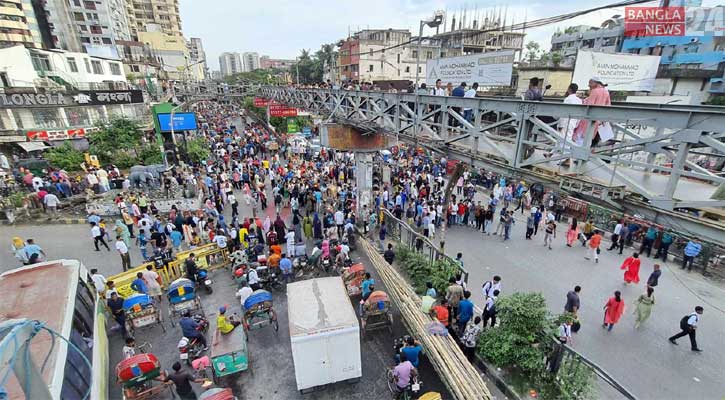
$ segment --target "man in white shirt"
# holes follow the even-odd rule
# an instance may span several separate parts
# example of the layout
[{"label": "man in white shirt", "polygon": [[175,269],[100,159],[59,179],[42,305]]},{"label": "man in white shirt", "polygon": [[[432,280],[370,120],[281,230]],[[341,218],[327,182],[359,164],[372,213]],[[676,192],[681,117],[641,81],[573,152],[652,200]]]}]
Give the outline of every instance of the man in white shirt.
[{"label": "man in white shirt", "polygon": [[57,213],[57,208],[59,201],[58,197],[53,193],[49,193],[44,196],[43,201],[46,207],[47,212],[54,215]]},{"label": "man in white shirt", "polygon": [[702,350],[697,346],[696,337],[696,331],[700,316],[703,314],[704,308],[701,306],[696,306],[694,312],[682,318],[680,322],[680,326],[681,332],[673,336],[668,339],[671,343],[677,345],[676,340],[684,336],[689,336],[691,344],[691,350],[695,352],[701,352]]},{"label": "man in white shirt", "polygon": [[156,296],[160,302],[162,299],[162,294],[161,287],[159,281],[160,281],[158,273],[154,270],[152,265],[147,265],[146,270],[142,271],[143,279],[146,284],[148,292],[146,293],[150,296]]},{"label": "man in white shirt", "polygon": [[610,251],[614,249],[617,246],[619,237],[622,230],[623,225],[622,221],[618,221],[618,222],[615,227],[613,233],[611,237],[611,246],[606,250]]},{"label": "man in white shirt", "polygon": [[[464,98],[475,98],[476,96],[477,91],[478,87],[478,83],[473,83],[473,84],[469,89],[465,91],[464,96]],[[472,108],[465,108],[463,109],[464,115],[463,114],[464,118],[465,119],[469,122],[473,123],[473,117]]]},{"label": "man in white shirt", "polygon": [[43,187],[43,179],[39,177],[34,177],[32,180],[32,185],[34,189],[34,191],[38,192],[40,188]]},{"label": "man in white shirt", "polygon": [[489,298],[489,297],[493,296],[494,291],[500,291],[502,287],[501,280],[500,276],[497,275],[493,277],[493,279],[488,281],[483,284],[482,289],[483,295],[485,299]]},{"label": "man in white shirt", "polygon": [[[568,138],[573,138],[574,130],[578,124],[579,120],[577,119],[566,117],[561,117],[558,123],[558,127],[560,131],[564,136],[564,142]],[[571,104],[580,105],[583,103],[581,98],[579,98],[576,94],[578,90],[578,84],[572,83],[568,87],[564,101],[564,104]],[[578,146],[583,144],[583,138],[581,138],[581,143],[577,142]]]},{"label": "man in white shirt", "polygon": [[442,83],[441,79],[437,79],[435,84],[435,88],[433,89],[431,94],[435,96],[446,96],[446,91],[442,84]]},{"label": "man in white shirt", "polygon": [[219,230],[215,236],[214,241],[220,249],[223,249],[227,247],[227,238],[221,230]]},{"label": "man in white shirt", "polygon": [[116,236],[115,249],[119,252],[122,262],[122,267],[124,272],[131,268],[130,256],[128,247],[123,240],[121,236]]},{"label": "man in white shirt", "polygon": [[244,304],[246,299],[250,297],[253,293],[253,290],[248,286],[247,282],[243,282],[241,288],[237,291],[236,295],[240,300],[242,310],[244,310]]},{"label": "man in white shirt", "polygon": [[99,180],[97,176],[95,174],[93,170],[91,170],[87,175],[86,179],[89,185],[93,189],[95,193],[99,193]]},{"label": "man in white shirt", "polygon": [[103,294],[106,287],[106,279],[103,275],[99,274],[97,269],[91,269],[90,271],[92,280],[94,285],[94,287],[97,293],[102,294]]},{"label": "man in white shirt", "polygon": [[94,240],[95,251],[100,251],[98,243],[100,243],[104,245],[109,252],[110,250],[109,245],[105,242],[103,233],[99,226],[95,222],[91,222],[91,232],[90,230],[91,235]]},{"label": "man in white shirt", "polygon": [[257,290],[261,288],[259,284],[259,279],[258,274],[255,268],[250,266],[250,268],[247,275],[247,282],[252,290]]},{"label": "man in white shirt", "polygon": [[339,239],[343,238],[342,237],[344,224],[345,221],[344,218],[344,214],[342,210],[337,210],[334,215],[334,218],[337,229],[337,234]]},{"label": "man in white shirt", "polygon": [[287,254],[291,257],[295,257],[295,245],[294,247],[295,239],[295,233],[292,229],[285,234],[285,237],[287,246],[286,250]]}]

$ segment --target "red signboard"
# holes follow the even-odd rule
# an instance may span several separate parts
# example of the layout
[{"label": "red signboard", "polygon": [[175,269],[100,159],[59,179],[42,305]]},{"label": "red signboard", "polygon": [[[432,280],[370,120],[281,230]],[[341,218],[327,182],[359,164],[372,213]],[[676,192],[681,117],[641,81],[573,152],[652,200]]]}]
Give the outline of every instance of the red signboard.
[{"label": "red signboard", "polygon": [[254,106],[257,107],[261,108],[266,107],[270,104],[270,100],[258,97],[255,97],[254,100]]},{"label": "red signboard", "polygon": [[270,116],[275,117],[297,117],[298,113],[296,108],[274,103],[269,105]]},{"label": "red signboard", "polygon": [[685,7],[625,7],[625,30],[624,35],[628,37],[637,36],[684,36],[686,31]]},{"label": "red signboard", "polygon": [[57,130],[27,131],[26,134],[27,138],[32,141],[51,141],[58,140],[77,139],[85,137],[86,134],[96,130],[98,128],[76,128],[78,129]]}]

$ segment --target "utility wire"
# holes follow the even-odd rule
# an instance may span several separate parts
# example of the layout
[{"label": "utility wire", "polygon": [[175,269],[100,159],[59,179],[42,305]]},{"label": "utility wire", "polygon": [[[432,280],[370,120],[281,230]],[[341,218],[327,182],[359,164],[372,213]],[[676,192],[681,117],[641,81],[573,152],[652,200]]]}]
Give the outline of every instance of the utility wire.
[{"label": "utility wire", "polygon": [[[474,32],[477,34],[489,32],[499,32],[506,28],[509,28],[506,32],[540,27],[561,22],[580,16],[606,9],[615,8],[651,2],[654,0],[627,0],[607,5],[555,16],[547,17],[531,21],[513,24],[510,27],[500,27],[477,30]],[[380,53],[420,41],[431,38],[429,35],[422,37],[417,37],[408,41],[380,49],[364,52],[346,54],[345,56],[356,56]]]}]

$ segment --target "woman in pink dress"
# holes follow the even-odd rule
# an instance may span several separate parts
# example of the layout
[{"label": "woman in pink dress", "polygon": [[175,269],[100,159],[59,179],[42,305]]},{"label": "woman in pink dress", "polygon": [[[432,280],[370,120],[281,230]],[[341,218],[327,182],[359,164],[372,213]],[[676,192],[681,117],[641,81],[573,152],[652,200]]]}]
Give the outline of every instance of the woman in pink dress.
[{"label": "woman in pink dress", "polygon": [[602,327],[608,329],[608,331],[611,331],[613,327],[619,320],[624,312],[625,305],[623,300],[621,297],[621,291],[615,291],[613,297],[609,298],[607,302],[604,307],[605,312],[604,319]]},{"label": "woman in pink dress", "polygon": [[632,256],[626,259],[621,266],[621,270],[625,270],[624,274],[624,278],[625,284],[633,283],[638,284],[640,280],[639,277],[639,273],[640,265],[641,261],[638,256],[638,253],[635,252]]},{"label": "woman in pink dress", "polygon": [[572,243],[577,239],[579,232],[578,223],[576,218],[572,218],[572,221],[566,234],[566,239],[567,245],[568,247],[572,247]]}]

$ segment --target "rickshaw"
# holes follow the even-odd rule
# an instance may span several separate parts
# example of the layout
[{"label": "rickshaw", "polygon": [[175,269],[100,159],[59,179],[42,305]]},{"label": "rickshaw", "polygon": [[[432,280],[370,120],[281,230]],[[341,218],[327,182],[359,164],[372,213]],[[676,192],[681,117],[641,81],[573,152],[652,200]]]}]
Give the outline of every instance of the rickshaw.
[{"label": "rickshaw", "polygon": [[132,335],[136,329],[148,326],[155,323],[161,326],[164,333],[166,331],[161,314],[160,309],[156,307],[151,298],[146,294],[140,293],[136,293],[124,299],[123,306],[126,318],[126,329]]},{"label": "rickshaw", "polygon": [[387,294],[382,291],[373,291],[363,305],[363,310],[361,318],[361,332],[363,337],[365,336],[366,332],[387,327],[391,334],[393,331],[393,318],[390,306],[390,301]]},{"label": "rickshaw", "polygon": [[194,311],[204,314],[200,299],[196,291],[195,285],[190,279],[184,278],[180,278],[173,281],[169,286],[167,292],[167,297],[169,301],[169,317],[171,326],[175,326],[174,319],[175,318],[182,315],[185,310]]},{"label": "rickshaw", "polygon": [[249,363],[246,332],[243,328],[237,327],[227,334],[222,334],[217,332],[216,318],[210,319],[210,331],[215,333],[215,338],[212,342],[211,347],[211,366],[213,382],[220,387],[223,378],[239,373],[248,369]]},{"label": "rickshaw", "polygon": [[162,393],[166,391],[172,396],[170,386],[162,383],[154,384],[155,379],[157,382],[159,377],[163,377],[158,359],[152,354],[148,353],[144,353],[135,355],[118,363],[116,367],[116,371],[117,381],[123,386],[123,398],[130,400],[141,400],[157,398]]},{"label": "rickshaw", "polygon": [[361,286],[365,276],[365,269],[363,263],[357,263],[343,270],[342,277],[349,296],[351,297],[356,296],[361,294],[362,290]]},{"label": "rickshaw", "polygon": [[262,327],[268,324],[272,326],[275,332],[279,331],[279,326],[276,313],[273,307],[272,295],[269,291],[263,290],[255,290],[253,294],[246,299],[244,303],[244,316],[242,323],[244,330],[248,332],[251,328]]}]

